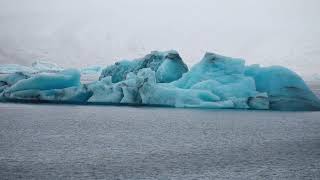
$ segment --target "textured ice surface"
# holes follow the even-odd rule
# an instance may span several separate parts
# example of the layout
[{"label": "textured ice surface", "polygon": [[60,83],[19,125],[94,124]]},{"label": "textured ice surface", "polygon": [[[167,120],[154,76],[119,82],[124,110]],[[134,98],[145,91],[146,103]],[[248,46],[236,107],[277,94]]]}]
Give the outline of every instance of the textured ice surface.
[{"label": "textured ice surface", "polygon": [[[101,73],[99,80],[86,83],[80,83],[81,74],[95,74],[101,70],[97,65],[79,70],[72,69],[51,71],[56,67],[44,63],[33,66],[46,71],[16,72],[0,78],[0,91],[2,100],[27,100],[60,102],[120,104],[139,105],[155,105],[175,107],[210,108],[260,109],[283,110],[320,110],[320,101],[297,74],[283,67],[276,66],[270,67],[261,67],[257,65],[245,66],[245,60],[223,56],[207,52],[200,62],[192,67],[190,71],[176,51],[159,52],[155,50],[143,58],[130,61],[124,60],[107,67]],[[45,69],[42,65],[50,67]]]},{"label": "textured ice surface", "polygon": [[303,80],[297,74],[286,68],[278,66],[266,67],[261,67],[258,65],[253,65],[246,68],[246,75],[253,77],[255,80],[257,90],[261,92],[265,92],[269,95],[270,107],[271,109],[280,110],[297,110],[295,109],[304,110],[316,110],[320,109],[320,102],[316,95],[311,91]]},{"label": "textured ice surface", "polygon": [[[193,91],[197,90],[201,90],[212,93],[220,98],[221,102],[232,102],[233,105],[230,107],[230,103],[228,103],[228,108],[250,108],[268,109],[268,98],[259,98],[265,101],[265,107],[260,106],[254,107],[254,103],[248,103],[249,98],[252,99],[258,97],[260,93],[256,91],[254,79],[250,77],[244,75],[245,65],[245,61],[241,59],[231,58],[211,53],[206,53],[202,60],[197,64],[188,72],[184,74],[182,78],[172,83],[176,87],[184,89],[190,89]],[[209,103],[213,100],[209,99]],[[252,104],[252,107],[248,106]]]},{"label": "textured ice surface", "polygon": [[[68,88],[73,86],[78,88],[80,85],[80,71],[73,69],[64,70],[56,73],[41,73],[25,75],[26,74],[18,73],[10,74],[1,81],[6,88],[2,92],[2,98],[9,99],[24,99],[31,100],[29,99],[36,100],[47,100],[47,98],[41,98],[46,96],[41,96],[42,91]],[[60,97],[57,97],[57,99],[51,99],[54,100],[60,100]],[[67,96],[69,94],[63,94],[63,96]],[[45,93],[47,92],[42,92]]]},{"label": "textured ice surface", "polygon": [[154,51],[142,58],[131,61],[125,60],[118,62],[111,66],[109,66],[103,70],[100,79],[108,76],[112,76],[112,82],[117,82],[125,80],[127,74],[131,72],[136,73],[141,69],[145,68],[149,68],[156,72],[156,78],[157,82],[163,83],[167,82],[171,82],[180,78],[182,74],[188,71],[188,67],[182,60],[178,52],[172,50],[165,52]]}]

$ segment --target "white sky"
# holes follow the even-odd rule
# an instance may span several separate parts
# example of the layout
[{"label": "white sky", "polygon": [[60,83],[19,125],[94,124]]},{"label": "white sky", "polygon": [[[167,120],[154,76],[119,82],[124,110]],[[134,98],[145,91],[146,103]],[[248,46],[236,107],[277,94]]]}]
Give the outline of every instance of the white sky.
[{"label": "white sky", "polygon": [[320,0],[314,0],[161,0],[9,0],[0,0],[0,63],[7,63],[30,64],[36,60],[45,60],[54,62],[67,67],[80,67],[90,65],[108,65],[120,59],[129,59],[142,56],[153,50],[177,49],[188,65],[198,62],[206,51],[216,52],[224,55],[243,58],[247,60],[247,64],[259,63],[265,65],[285,65],[303,75],[308,75],[319,72],[320,62]]}]

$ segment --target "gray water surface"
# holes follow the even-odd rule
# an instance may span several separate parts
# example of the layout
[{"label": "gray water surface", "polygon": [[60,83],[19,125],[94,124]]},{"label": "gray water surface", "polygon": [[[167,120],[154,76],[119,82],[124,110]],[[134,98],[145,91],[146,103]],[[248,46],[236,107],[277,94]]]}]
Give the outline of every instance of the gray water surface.
[{"label": "gray water surface", "polygon": [[280,112],[258,111],[211,110],[132,107],[98,106],[50,105],[15,104],[0,104],[0,179],[168,179],[320,179],[320,112]]}]

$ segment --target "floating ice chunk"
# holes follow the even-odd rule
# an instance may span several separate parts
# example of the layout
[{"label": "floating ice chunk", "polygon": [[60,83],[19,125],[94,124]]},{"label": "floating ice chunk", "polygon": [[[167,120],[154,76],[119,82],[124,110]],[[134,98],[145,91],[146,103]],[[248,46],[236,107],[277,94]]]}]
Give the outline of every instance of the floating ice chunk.
[{"label": "floating ice chunk", "polygon": [[145,68],[149,68],[156,72],[157,83],[158,82],[162,83],[171,82],[180,78],[182,74],[188,71],[188,67],[182,60],[179,54],[175,51],[171,51],[163,52],[154,51],[149,54],[144,57],[145,58],[136,59],[132,61],[128,61],[126,60],[115,63],[115,65],[109,66],[102,71],[100,78],[101,79],[108,76],[112,76],[112,82],[116,83],[125,80],[127,74],[131,72],[136,73],[141,69]]},{"label": "floating ice chunk", "polygon": [[247,68],[245,74],[254,78],[256,85],[256,89],[261,92],[265,92],[268,94],[270,103],[270,108],[274,110],[320,110],[320,102],[316,95],[312,92],[301,78],[297,74],[286,68],[278,66],[266,67],[261,67],[258,65],[253,65],[248,67]]},{"label": "floating ice chunk", "polygon": [[67,69],[69,70],[65,70],[58,73],[42,73],[36,74],[27,79],[23,79],[19,81],[8,89],[7,92],[12,92],[26,90],[34,89],[35,90],[42,90],[57,89],[61,89],[73,86],[78,86],[80,83],[80,73],[78,70],[72,69]]},{"label": "floating ice chunk", "polygon": [[[19,72],[0,77],[0,100],[26,100],[39,101],[89,103],[109,103],[137,105],[157,105],[175,107],[210,108],[264,109],[283,110],[320,110],[320,101],[311,91],[299,76],[286,68],[276,66],[264,68],[256,65],[246,67],[243,59],[226,57],[211,53],[207,53],[202,60],[189,71],[176,51],[167,52],[153,52],[143,58],[132,61],[121,61],[103,70],[99,80],[83,84],[80,83],[80,71],[71,69],[59,71],[44,70],[47,72]],[[88,72],[98,70],[89,66]],[[83,75],[87,74],[83,68]]]}]

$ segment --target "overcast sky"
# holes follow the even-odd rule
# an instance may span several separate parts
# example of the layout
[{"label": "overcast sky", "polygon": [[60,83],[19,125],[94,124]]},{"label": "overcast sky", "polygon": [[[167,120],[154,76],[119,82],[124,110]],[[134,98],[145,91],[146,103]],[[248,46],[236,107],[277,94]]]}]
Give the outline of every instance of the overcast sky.
[{"label": "overcast sky", "polygon": [[178,50],[188,65],[192,65],[201,59],[206,51],[216,52],[224,55],[243,58],[247,60],[247,64],[259,63],[265,65],[285,65],[301,74],[311,74],[319,72],[320,62],[320,0],[314,0],[177,0],[24,0],[0,0],[0,63],[15,63],[28,65],[37,60],[51,61],[67,67],[79,67],[98,64],[103,65],[110,64],[120,59],[129,59],[142,56],[153,50]]}]

